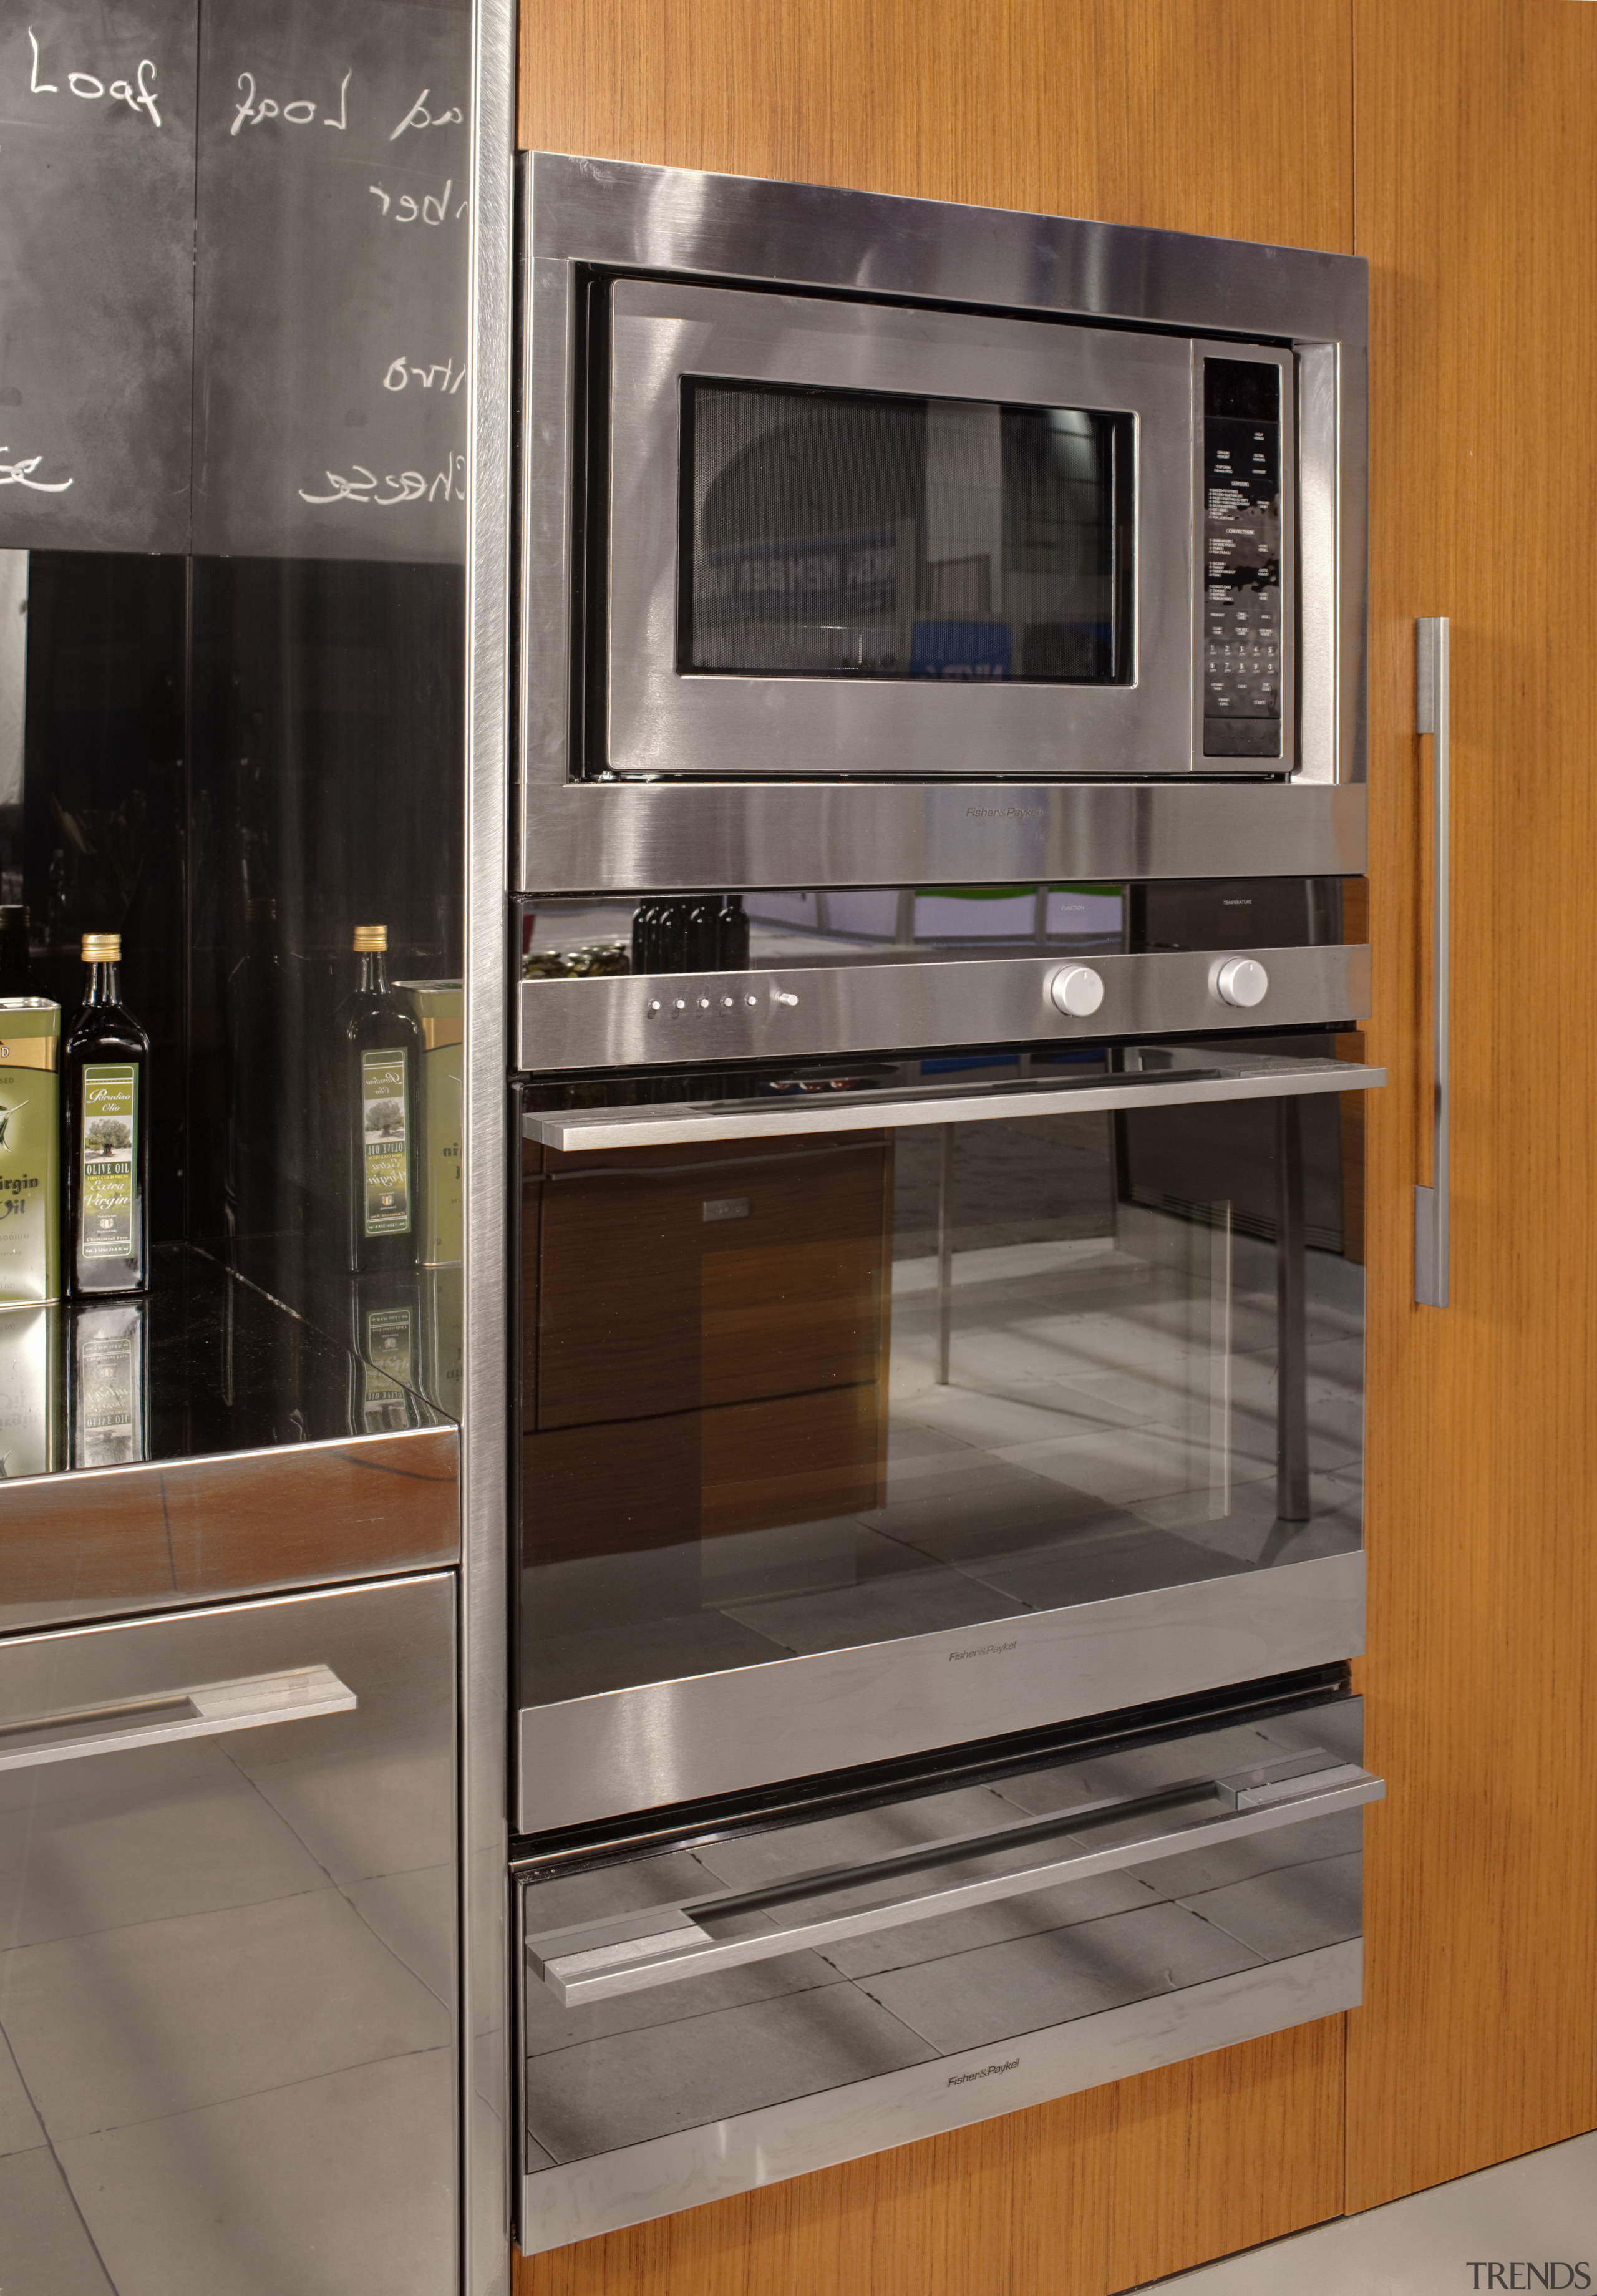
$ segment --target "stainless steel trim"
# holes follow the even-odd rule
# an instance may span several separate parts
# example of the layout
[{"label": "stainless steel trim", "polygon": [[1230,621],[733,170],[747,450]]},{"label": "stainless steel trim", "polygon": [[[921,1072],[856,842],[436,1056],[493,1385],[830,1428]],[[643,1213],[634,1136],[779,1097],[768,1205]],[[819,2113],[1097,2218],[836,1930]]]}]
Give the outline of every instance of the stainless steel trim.
[{"label": "stainless steel trim", "polygon": [[[846,885],[913,885],[1182,880],[1203,876],[1361,876],[1367,866],[1366,792],[1362,786],[1320,785],[1293,783],[979,783],[905,784],[772,783],[741,784],[540,783],[528,797],[518,886],[541,895]],[[536,710],[545,757],[555,742],[552,675],[526,706]]]},{"label": "stainless steel trim", "polygon": [[[742,1897],[730,1891],[674,1907],[651,1907],[618,1937],[614,1920],[528,1939],[524,1947],[529,1964],[563,2006],[573,2007],[953,1914],[1110,1872],[1118,1872],[1364,1805],[1385,1797],[1385,1783],[1357,1766],[1323,1753],[1317,1771],[1306,1771],[1300,1757],[1292,1763],[1293,1775],[1260,1796],[1257,1788],[1209,1778],[1142,1798],[1149,1824],[1155,1811],[1210,1800],[1216,1814],[1195,1824],[1159,1828],[1095,1850],[1074,1841],[1066,1853],[856,1910],[783,1921],[754,1935],[718,1936],[712,1924],[761,1908],[758,1891]],[[822,1873],[782,1883],[771,1902],[804,1902],[801,1892],[823,1901],[871,1883],[895,1868],[921,1871],[978,1859],[1108,1822],[1125,1826],[1145,1814],[1136,1800],[1108,1800],[975,1836],[938,1843],[874,1866]]]},{"label": "stainless steel trim", "polygon": [[[964,775],[973,757],[997,756],[1014,775],[1280,775],[1282,760],[1206,759],[1193,738],[1196,477],[1193,426],[1194,345],[1181,338],[681,284],[623,280],[612,288],[607,741],[602,763],[619,775],[669,774],[738,780],[864,773],[922,780]],[[682,380],[688,374],[983,402],[1082,406],[1132,414],[1135,421],[1135,673],[1128,685],[947,684],[938,681],[681,674],[677,662]],[[1258,354],[1290,368],[1287,354]]]},{"label": "stainless steel trim", "polygon": [[518,1827],[528,1833],[848,1767],[862,1759],[888,1759],[1337,1661],[1360,1654],[1364,1642],[1364,1562],[1355,1551],[944,1632],[862,1645],[521,1709]]},{"label": "stainless steel trim", "polygon": [[523,1136],[564,1152],[931,1126],[1141,1108],[1202,1105],[1225,1101],[1270,1099],[1288,1104],[1303,1095],[1378,1087],[1385,1082],[1385,1071],[1332,1061],[1241,1060],[1230,1055],[1188,1082],[1137,1081],[1134,1076],[1108,1078],[1100,1086],[1014,1090],[991,1087],[906,1097],[866,1093],[773,1104],[767,1102],[526,1113],[522,1120]]},{"label": "stainless steel trim", "polygon": [[37,1724],[21,1721],[0,1724],[0,1772],[32,1767],[356,1710],[357,1697],[324,1665],[315,1664],[265,1675],[174,1690],[135,1706],[86,1710],[72,1715],[53,1715]]},{"label": "stainless steel trim", "polygon": [[461,1442],[463,1565],[460,1616],[462,1957],[462,2284],[468,2296],[509,2296],[512,2128],[515,2126],[509,2050],[506,1717],[509,1630],[507,1587],[505,1206],[508,1199],[506,907],[509,829],[505,763],[513,735],[510,701],[512,623],[511,545],[512,313],[517,10],[512,0],[473,0],[470,255],[471,404],[468,433],[464,840],[465,857],[463,1422]]},{"label": "stainless steel trim", "polygon": [[1370,1011],[1370,952],[1366,946],[1326,945],[1249,951],[1269,977],[1265,994],[1244,1018],[1217,993],[1216,975],[1223,960],[1206,951],[1160,951],[1093,958],[1105,994],[1098,1010],[1084,1019],[1059,1010],[1049,992],[1059,955],[962,959],[944,955],[904,961],[897,950],[850,964],[804,964],[758,972],[531,980],[520,984],[516,1064],[532,1075],[609,1066],[698,1065],[708,1060],[784,1060],[944,1046],[1069,1043],[1258,1027],[1324,1027],[1365,1017]]},{"label": "stainless steel trim", "polygon": [[1445,1308],[1449,1303],[1450,1193],[1450,623],[1445,618],[1421,618],[1416,624],[1416,732],[1432,738],[1432,1054],[1431,1184],[1414,1188],[1414,1297],[1417,1303]]},{"label": "stainless steel trim", "polygon": [[[522,499],[529,574],[523,597],[520,886],[545,893],[828,882],[971,882],[1075,877],[1359,873],[1364,862],[1364,692],[1366,267],[1361,259],[1042,217],[542,153],[524,155],[527,413]],[[1299,770],[1290,785],[1200,784],[1095,791],[1017,790],[1031,822],[1001,816],[1002,784],[635,787],[569,784],[570,501],[576,267],[586,263],[692,277],[972,305],[1018,314],[1107,318],[1293,343],[1299,366]],[[1357,808],[1339,814],[1346,846],[1327,861],[1324,813],[1278,800],[1355,797]],[[975,834],[963,818],[966,805],[990,816]],[[1187,801],[1197,796],[1213,804],[1211,828]],[[929,833],[929,797],[946,808]]]},{"label": "stainless steel trim", "polygon": [[1021,2037],[722,2121],[523,2177],[519,2240],[525,2254],[539,2253],[704,2202],[725,2198],[870,2153],[1104,2085],[1357,2006],[1362,1999],[1363,1941],[1355,1939],[1127,2005]]}]

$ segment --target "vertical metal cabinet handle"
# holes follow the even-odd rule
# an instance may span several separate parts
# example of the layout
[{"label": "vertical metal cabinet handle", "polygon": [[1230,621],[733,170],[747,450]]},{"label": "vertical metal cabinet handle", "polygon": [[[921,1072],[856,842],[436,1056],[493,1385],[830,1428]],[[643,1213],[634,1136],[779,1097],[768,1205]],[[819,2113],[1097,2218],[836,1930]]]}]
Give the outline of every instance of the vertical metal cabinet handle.
[{"label": "vertical metal cabinet handle", "polygon": [[[525,1948],[530,1965],[563,2005],[569,2007],[952,1914],[1358,1807],[1385,1796],[1382,1780],[1321,1750],[1227,1779],[1196,1780],[1134,1800],[1092,1805],[985,1836],[937,1844],[865,1867],[831,1870],[740,1896],[736,1892],[528,1938]],[[1036,1843],[1039,1861],[982,1877],[962,1876],[859,1911],[774,1919],[777,1908],[908,1872],[1028,1847]],[[1158,1822],[1162,1813],[1208,1798],[1215,1813],[1200,1824],[1171,1828]],[[1142,1835],[1093,1850],[1082,1837],[1105,1824],[1126,1827],[1142,1821]],[[750,1930],[744,1916],[772,1923],[772,1927]]]},{"label": "vertical metal cabinet handle", "polygon": [[1433,1074],[1431,1185],[1416,1185],[1414,1212],[1414,1300],[1420,1304],[1445,1308],[1449,1300],[1450,1122],[1450,644],[1448,618],[1420,618],[1416,626],[1416,732],[1431,736],[1433,744],[1432,1009]]},{"label": "vertical metal cabinet handle", "polygon": [[318,1664],[171,1692],[114,1707],[83,1710],[32,1722],[0,1725],[0,1772],[45,1765],[133,1748],[143,1748],[356,1710],[357,1698],[328,1667]]}]

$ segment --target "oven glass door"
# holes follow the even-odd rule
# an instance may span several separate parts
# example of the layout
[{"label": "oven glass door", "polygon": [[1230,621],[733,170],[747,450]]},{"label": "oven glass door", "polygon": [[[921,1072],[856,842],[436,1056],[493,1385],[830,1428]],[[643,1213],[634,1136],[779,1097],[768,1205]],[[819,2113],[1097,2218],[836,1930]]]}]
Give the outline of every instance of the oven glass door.
[{"label": "oven glass door", "polygon": [[610,287],[608,499],[591,503],[594,587],[609,588],[601,695],[588,717],[605,750],[587,763],[621,775],[754,776],[1093,775],[1284,770],[1281,731],[1293,715],[1282,631],[1291,628],[1291,361],[1285,352],[1086,328],[627,280]]},{"label": "oven glass door", "polygon": [[1347,1657],[1359,1647],[1364,1296],[1358,1194],[1361,1094],[1336,1086],[1380,1078],[1321,1058],[1335,1039],[1269,1040],[1262,1059],[1217,1046],[1107,1054],[1086,1048],[733,1077],[624,1079],[528,1089],[523,1113],[521,1341],[523,1824],[530,1828],[790,1776]]}]

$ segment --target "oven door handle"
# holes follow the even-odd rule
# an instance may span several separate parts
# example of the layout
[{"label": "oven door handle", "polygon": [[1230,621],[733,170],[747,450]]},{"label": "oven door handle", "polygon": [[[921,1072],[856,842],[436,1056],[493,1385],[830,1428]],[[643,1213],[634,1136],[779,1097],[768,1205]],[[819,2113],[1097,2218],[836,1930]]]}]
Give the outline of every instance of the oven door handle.
[{"label": "oven door handle", "polygon": [[[1384,1797],[1383,1781],[1322,1751],[1228,1778],[1196,1779],[1144,1796],[1086,1806],[980,1836],[932,1844],[875,1863],[804,1875],[762,1890],[733,1892],[531,1937],[525,1945],[529,1966],[564,2006],[572,2007],[939,1917],[1354,1808]],[[968,1874],[856,1910],[786,1912],[906,1874],[1020,1851],[1051,1839],[1061,1844],[1052,1854],[983,1876]],[[1110,1827],[1134,1829],[1128,1837],[1093,1849],[1090,1833]],[[1174,1827],[1159,1821],[1175,1808],[1192,1817],[1208,1800],[1214,1815]]]},{"label": "oven door handle", "polygon": [[524,1111],[523,1137],[554,1150],[594,1152],[643,1146],[937,1126],[1128,1109],[1201,1105],[1233,1101],[1283,1099],[1375,1088],[1387,1082],[1384,1070],[1338,1061],[1227,1055],[1206,1061],[1193,1054],[1184,1066],[1119,1073],[1102,1080],[1029,1089],[980,1086],[902,1097],[817,1092],[774,1102],[679,1104]]},{"label": "oven door handle", "polygon": [[266,1675],[180,1689],[124,1703],[0,1726],[0,1772],[48,1765],[137,1748],[146,1748],[356,1710],[357,1697],[326,1665],[314,1664]]}]

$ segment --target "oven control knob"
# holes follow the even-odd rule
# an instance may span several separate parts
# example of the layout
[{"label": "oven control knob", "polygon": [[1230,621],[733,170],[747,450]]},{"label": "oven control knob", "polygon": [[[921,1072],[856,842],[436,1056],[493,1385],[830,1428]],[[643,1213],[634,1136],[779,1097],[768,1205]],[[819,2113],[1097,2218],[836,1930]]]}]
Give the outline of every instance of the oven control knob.
[{"label": "oven control knob", "polygon": [[1102,976],[1093,968],[1084,965],[1061,967],[1049,980],[1049,996],[1059,1012],[1073,1017],[1086,1018],[1096,1013],[1102,1004],[1105,991]]},{"label": "oven control knob", "polygon": [[1237,956],[1218,962],[1211,974],[1211,989],[1220,1001],[1232,1007],[1254,1008],[1264,1000],[1269,987],[1268,974],[1263,964],[1251,957]]}]

